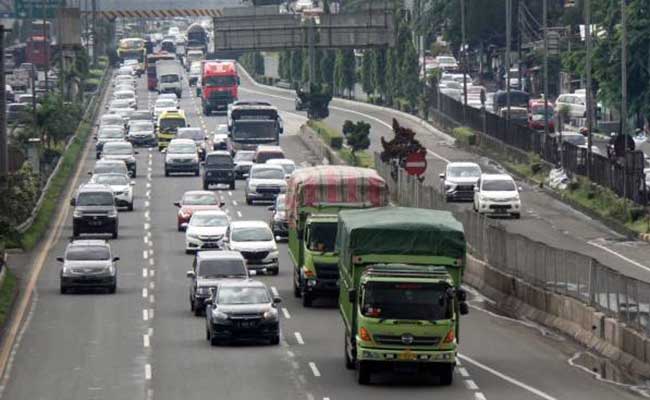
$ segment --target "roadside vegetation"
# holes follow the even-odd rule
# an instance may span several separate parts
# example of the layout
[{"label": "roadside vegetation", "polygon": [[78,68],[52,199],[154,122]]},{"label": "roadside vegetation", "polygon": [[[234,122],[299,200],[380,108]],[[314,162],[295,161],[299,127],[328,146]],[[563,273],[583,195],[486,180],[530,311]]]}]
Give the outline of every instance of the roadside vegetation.
[{"label": "roadside vegetation", "polygon": [[368,151],[366,145],[365,149],[360,149],[353,152],[352,148],[343,146],[344,141],[346,138],[342,132],[333,128],[321,121],[308,120],[307,125],[314,130],[325,143],[332,149],[344,160],[351,165],[356,166],[370,168],[374,168],[374,158],[371,152]]},{"label": "roadside vegetation", "polygon": [[10,313],[13,302],[16,295],[17,289],[17,281],[16,277],[12,271],[5,265],[5,278],[0,288],[0,327],[4,325]]}]

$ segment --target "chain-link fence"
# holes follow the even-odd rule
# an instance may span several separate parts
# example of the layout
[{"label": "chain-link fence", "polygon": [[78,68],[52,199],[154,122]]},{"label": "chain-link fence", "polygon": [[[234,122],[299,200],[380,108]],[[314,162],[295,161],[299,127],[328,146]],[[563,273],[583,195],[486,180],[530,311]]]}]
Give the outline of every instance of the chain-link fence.
[{"label": "chain-link fence", "polygon": [[379,157],[375,157],[377,171],[389,184],[393,201],[402,206],[435,209],[442,209],[450,211],[463,223],[468,246],[473,255],[494,267],[539,288],[577,299],[593,307],[609,316],[620,320],[637,329],[650,335],[650,283],[631,278],[601,264],[593,258],[576,252],[555,248],[521,235],[508,232],[498,220],[492,219],[454,203],[447,203],[439,190],[432,186],[423,184],[417,179],[406,174],[404,170],[381,162]]}]

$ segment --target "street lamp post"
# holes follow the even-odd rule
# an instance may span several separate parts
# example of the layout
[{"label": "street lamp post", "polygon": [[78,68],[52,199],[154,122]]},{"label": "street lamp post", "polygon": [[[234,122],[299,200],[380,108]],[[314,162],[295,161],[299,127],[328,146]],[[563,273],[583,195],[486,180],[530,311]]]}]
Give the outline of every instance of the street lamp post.
[{"label": "street lamp post", "polygon": [[[621,130],[620,134],[627,135],[627,56],[627,28],[626,5],[626,0],[621,0],[621,32],[622,36],[621,55],[621,124],[620,122]],[[624,198],[627,198],[628,184],[628,179],[627,175],[628,169],[626,151],[627,153],[627,137],[624,137],[625,141],[624,152]]]},{"label": "street lamp post", "polygon": [[592,164],[591,160],[592,152],[592,141],[593,119],[593,108],[592,85],[592,73],[591,68],[592,49],[591,26],[591,0],[585,0],[585,32],[586,54],[586,110],[587,144],[587,157],[586,162],[587,176],[591,178],[591,170]]}]

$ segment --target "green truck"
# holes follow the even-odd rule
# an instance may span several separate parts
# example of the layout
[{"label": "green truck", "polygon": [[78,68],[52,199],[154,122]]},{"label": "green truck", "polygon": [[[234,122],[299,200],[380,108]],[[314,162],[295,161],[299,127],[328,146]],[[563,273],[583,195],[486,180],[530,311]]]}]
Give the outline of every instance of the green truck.
[{"label": "green truck", "polygon": [[372,373],[383,370],[432,373],[438,376],[442,385],[451,385],[456,362],[459,330],[459,316],[468,313],[465,291],[460,288],[465,260],[466,243],[462,225],[449,212],[415,208],[386,207],[366,210],[343,211],[339,212],[336,252],[339,256],[340,285],[339,308],[345,327],[345,359],[347,368],[356,370],[359,384],[369,384]]},{"label": "green truck", "polygon": [[346,166],[319,166],[297,170],[289,180],[286,198],[288,229],[288,242],[289,254],[294,266],[293,275],[294,296],[302,298],[303,306],[310,307],[314,298],[321,297],[337,298],[339,289],[338,257],[334,252],[338,221],[338,212],[343,209],[356,209],[387,206],[388,202],[388,186],[375,170]]}]

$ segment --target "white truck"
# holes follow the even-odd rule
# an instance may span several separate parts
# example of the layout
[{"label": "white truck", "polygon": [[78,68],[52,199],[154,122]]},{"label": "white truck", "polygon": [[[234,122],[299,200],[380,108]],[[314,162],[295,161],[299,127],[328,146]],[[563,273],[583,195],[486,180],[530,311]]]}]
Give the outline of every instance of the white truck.
[{"label": "white truck", "polygon": [[179,62],[175,60],[161,60],[156,63],[157,84],[157,88],[158,93],[175,93],[178,98],[181,98],[182,92],[182,68]]}]

